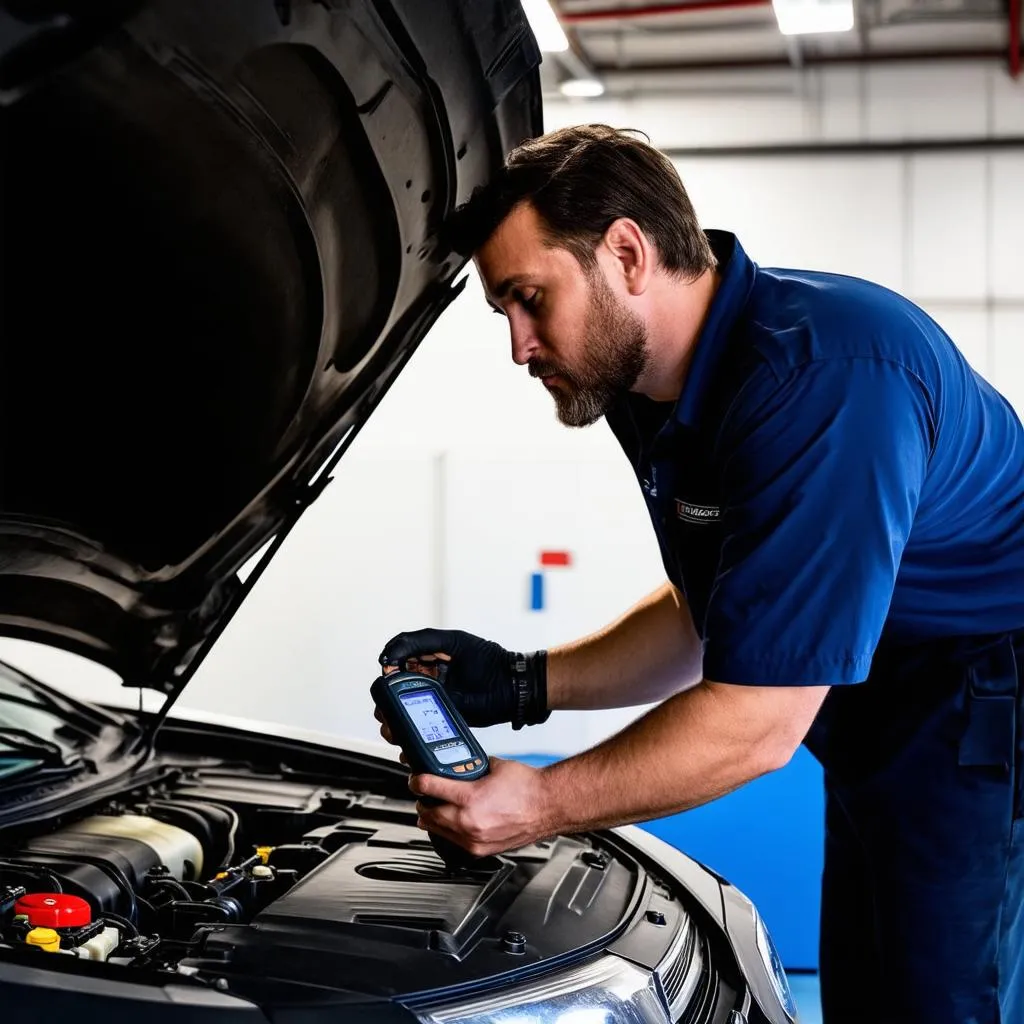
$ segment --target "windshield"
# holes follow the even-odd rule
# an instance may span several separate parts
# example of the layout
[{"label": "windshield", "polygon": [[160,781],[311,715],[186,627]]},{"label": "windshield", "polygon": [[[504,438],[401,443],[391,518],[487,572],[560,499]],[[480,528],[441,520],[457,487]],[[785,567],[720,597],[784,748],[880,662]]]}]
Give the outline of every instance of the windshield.
[{"label": "windshield", "polygon": [[67,723],[56,716],[53,711],[40,704],[38,698],[28,686],[17,680],[0,676],[0,779],[42,766],[49,760],[65,764],[77,754],[76,746],[81,743],[81,735],[72,736]]},{"label": "windshield", "polygon": [[103,713],[56,694],[47,687],[28,679],[10,667],[0,664],[0,782],[15,776],[58,769],[65,771],[83,766],[83,755],[95,742],[107,722]]},{"label": "windshield", "polygon": [[[39,695],[23,682],[0,674],[0,728],[24,731],[46,741],[55,743],[70,751],[75,737],[68,735],[68,724],[56,714],[54,708],[41,701]],[[4,735],[0,732],[0,751],[4,745]]]}]

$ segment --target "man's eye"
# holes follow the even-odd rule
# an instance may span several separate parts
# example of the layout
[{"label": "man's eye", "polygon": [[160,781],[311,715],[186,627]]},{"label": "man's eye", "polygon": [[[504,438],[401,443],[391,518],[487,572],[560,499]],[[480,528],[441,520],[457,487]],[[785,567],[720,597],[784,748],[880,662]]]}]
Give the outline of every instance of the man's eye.
[{"label": "man's eye", "polygon": [[529,312],[535,312],[539,304],[540,295],[539,291],[529,296],[523,295],[520,298],[521,305]]}]

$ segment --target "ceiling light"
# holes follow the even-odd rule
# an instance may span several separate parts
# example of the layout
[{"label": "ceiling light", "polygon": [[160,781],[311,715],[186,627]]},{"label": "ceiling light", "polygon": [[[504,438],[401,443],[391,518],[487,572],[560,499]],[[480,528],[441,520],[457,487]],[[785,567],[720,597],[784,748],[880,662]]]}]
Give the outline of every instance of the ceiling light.
[{"label": "ceiling light", "polygon": [[784,35],[794,35],[842,32],[852,30],[854,26],[853,0],[771,0],[780,31]]},{"label": "ceiling light", "polygon": [[522,0],[522,6],[541,52],[565,52],[569,46],[567,38],[548,0]]},{"label": "ceiling light", "polygon": [[571,78],[561,82],[559,88],[564,96],[574,98],[592,98],[602,96],[605,90],[603,84],[599,79],[592,77],[590,78]]}]

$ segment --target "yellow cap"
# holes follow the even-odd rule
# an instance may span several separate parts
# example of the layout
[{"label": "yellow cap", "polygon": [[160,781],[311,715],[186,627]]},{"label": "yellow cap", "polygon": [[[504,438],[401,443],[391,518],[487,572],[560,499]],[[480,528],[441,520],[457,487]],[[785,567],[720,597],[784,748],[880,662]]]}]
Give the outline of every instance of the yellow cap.
[{"label": "yellow cap", "polygon": [[256,849],[256,853],[261,859],[264,865],[268,864],[270,855],[273,851],[273,846],[258,846]]},{"label": "yellow cap", "polygon": [[214,880],[220,880],[229,877],[229,872],[221,872],[216,874]]},{"label": "yellow cap", "polygon": [[36,946],[47,952],[57,952],[60,948],[60,937],[56,931],[49,928],[38,927],[31,930],[26,936],[25,940],[27,944]]}]

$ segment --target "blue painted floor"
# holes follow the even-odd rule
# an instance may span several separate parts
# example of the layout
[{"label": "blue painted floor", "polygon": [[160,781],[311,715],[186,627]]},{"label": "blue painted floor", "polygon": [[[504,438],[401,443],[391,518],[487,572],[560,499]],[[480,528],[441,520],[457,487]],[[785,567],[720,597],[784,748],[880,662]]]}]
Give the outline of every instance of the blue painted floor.
[{"label": "blue painted floor", "polygon": [[790,973],[789,978],[790,986],[798,1009],[800,1024],[821,1024],[822,1020],[821,1014],[818,976],[814,974],[802,973],[798,974]]}]

